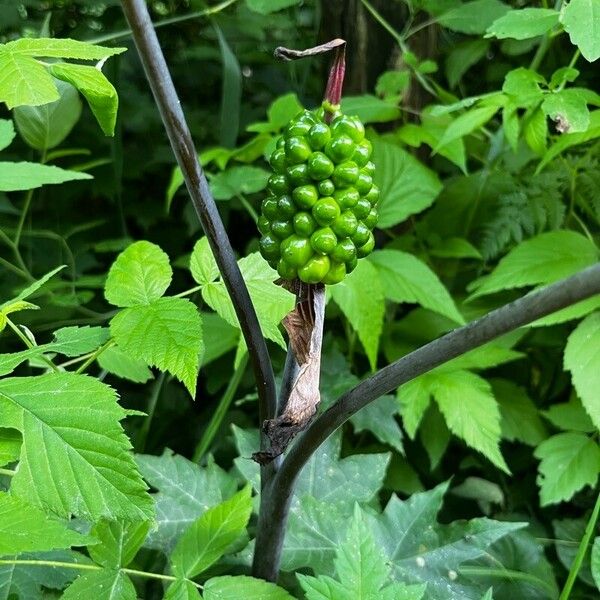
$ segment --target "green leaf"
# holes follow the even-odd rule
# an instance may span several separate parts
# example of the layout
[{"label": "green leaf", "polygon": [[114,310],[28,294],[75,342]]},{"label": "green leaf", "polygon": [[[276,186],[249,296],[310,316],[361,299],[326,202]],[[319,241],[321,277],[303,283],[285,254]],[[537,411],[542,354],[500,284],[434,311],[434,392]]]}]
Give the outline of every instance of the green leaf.
[{"label": "green leaf", "polygon": [[539,84],[544,83],[544,78],[535,71],[521,67],[507,73],[501,90],[506,94],[510,96],[513,104],[518,107],[529,107],[534,105],[541,99],[543,94]]},{"label": "green leaf", "polygon": [[70,181],[79,180],[88,180],[93,178],[90,174],[75,171],[65,170],[58,167],[27,162],[0,162],[0,192],[13,191],[19,191],[33,189],[50,184],[58,184]]},{"label": "green leaf", "polygon": [[12,481],[11,492],[16,496],[29,499],[60,515],[68,516],[72,514],[88,519],[119,518],[126,520],[147,520],[153,517],[152,503],[130,453],[130,445],[119,422],[126,416],[126,411],[118,405],[116,395],[111,388],[92,378],[71,373],[60,373],[33,377],[6,378],[0,381],[0,406],[3,416],[3,425],[20,430],[23,438],[19,467]]},{"label": "green leaf", "polygon": [[31,57],[12,53],[5,50],[5,46],[0,45],[0,102],[5,102],[9,109],[23,105],[35,106],[58,100],[60,95],[52,78],[44,67]]},{"label": "green leaf", "polygon": [[[279,276],[264,260],[259,253],[253,253],[237,261],[255,307],[260,325],[264,336],[285,348],[286,345],[279,329],[280,321],[294,308],[294,295],[274,283]],[[223,281],[220,279],[215,282],[207,283],[202,290],[202,296],[205,302],[225,320],[232,325],[239,328],[239,323]]]},{"label": "green leaf", "polygon": [[451,88],[455,88],[463,76],[469,69],[480,61],[487,53],[490,46],[490,42],[481,38],[465,41],[455,46],[448,54],[446,61],[446,75]]},{"label": "green leaf", "polygon": [[402,222],[411,215],[421,212],[431,205],[443,187],[436,174],[421,163],[407,152],[397,146],[376,138],[373,142],[373,160],[377,168],[374,179],[381,191],[381,197],[378,205],[379,217],[378,227],[384,229]]},{"label": "green leaf", "polygon": [[213,255],[206,237],[201,237],[195,244],[190,259],[189,267],[193,278],[198,284],[205,285],[214,281],[219,275],[218,267]]},{"label": "green leaf", "polygon": [[169,586],[165,595],[164,600],[202,600],[198,589],[191,580],[184,579],[180,579]]},{"label": "green leaf", "polygon": [[492,379],[491,382],[494,395],[499,404],[501,419],[502,438],[511,441],[519,441],[535,447],[548,437],[548,432],[541,419],[537,408],[527,394],[525,389],[508,380],[502,379]]},{"label": "green leaf", "polygon": [[168,255],[158,246],[146,241],[139,241],[131,245],[119,255],[111,267],[105,283],[105,296],[108,302],[118,307],[129,307],[144,304],[149,304],[163,296],[171,282],[172,272]]},{"label": "green leaf", "polygon": [[135,358],[145,361],[148,366],[154,366],[171,373],[185,385],[193,398],[195,396],[196,382],[203,345],[201,317],[195,305],[183,298],[163,297],[146,304],[126,308],[113,317],[110,324],[111,332],[120,348]]},{"label": "green leaf", "polygon": [[379,123],[397,120],[400,116],[401,112],[396,104],[376,97],[376,96],[366,94],[361,96],[348,96],[343,98],[341,102],[341,109],[345,114],[357,116],[363,123]]},{"label": "green leaf", "polygon": [[423,417],[430,403],[431,395],[431,382],[429,374],[415,378],[400,387],[397,392],[397,399],[400,405],[402,418],[405,429],[410,438],[414,439],[416,432]]},{"label": "green leaf", "polygon": [[[552,520],[552,525],[555,539],[554,548],[560,562],[568,572],[570,570],[576,558],[581,540],[585,534],[587,523],[587,519],[583,518],[565,518]],[[577,579],[592,587],[594,586],[594,581],[592,577],[590,561],[590,555],[586,551],[578,573]]]},{"label": "green leaf", "polygon": [[94,598],[94,600],[136,600],[137,596],[135,589],[132,582],[126,574],[118,570],[101,569],[103,570],[88,572],[80,576],[67,588],[62,596],[62,600],[80,600],[83,598]]},{"label": "green leaf", "polygon": [[153,378],[153,374],[144,361],[135,358],[115,345],[113,345],[105,350],[98,356],[97,361],[100,368],[118,377],[138,383],[144,383]]},{"label": "green leaf", "polygon": [[0,150],[2,150],[9,146],[13,140],[16,134],[12,120],[8,119],[0,119]]},{"label": "green leaf", "polygon": [[431,392],[441,411],[451,432],[461,438],[471,447],[482,453],[494,464],[508,474],[509,470],[499,450],[500,434],[500,413],[488,382],[474,373],[466,371],[437,372]]},{"label": "green leaf", "polygon": [[398,409],[397,402],[393,396],[386,395],[369,404],[353,415],[350,420],[354,427],[356,434],[365,431],[370,431],[378,440],[395,448],[398,452],[403,453],[402,438],[402,431],[394,417]]},{"label": "green leaf", "polygon": [[89,538],[67,528],[65,524],[51,518],[39,508],[28,503],[24,500],[9,495],[5,492],[0,492],[0,555],[15,555],[25,552],[34,552],[74,546],[84,546],[91,542]]},{"label": "green leaf", "polygon": [[587,412],[586,412],[581,403],[574,395],[569,402],[556,404],[541,413],[548,420],[557,428],[566,431],[578,431],[586,433],[591,433],[595,432],[596,428]]},{"label": "green leaf", "polygon": [[145,546],[169,554],[184,530],[210,507],[218,504],[235,493],[237,482],[211,461],[206,467],[201,467],[181,456],[172,454],[168,449],[161,456],[137,455],[136,460],[145,479],[157,492],[152,495],[156,511],[156,526],[150,533]]},{"label": "green leaf", "polygon": [[443,240],[430,250],[430,255],[443,258],[458,258],[482,260],[482,256],[478,249],[467,240],[463,238],[455,237],[454,237]]},{"label": "green leaf", "polygon": [[447,317],[460,324],[464,324],[464,319],[457,309],[452,298],[436,275],[428,266],[413,255],[397,250],[382,250],[374,252],[369,258],[377,269],[386,298],[398,303],[417,303]]},{"label": "green leaf", "polygon": [[339,284],[330,287],[331,296],[341,309],[352,327],[356,331],[368,357],[371,368],[374,370],[376,366],[380,335],[382,330],[385,305],[383,288],[376,268],[370,261],[359,261],[357,268]]},{"label": "green leaf", "polygon": [[30,56],[56,58],[63,58],[89,60],[99,60],[125,52],[127,49],[123,47],[106,47],[92,44],[67,38],[62,39],[44,38],[22,38],[0,46],[0,52],[4,51],[24,56]]},{"label": "green leaf", "polygon": [[249,9],[260,14],[265,15],[299,4],[300,0],[246,0],[246,3]]},{"label": "green leaf", "polygon": [[230,168],[211,177],[210,182],[210,187],[215,200],[228,200],[237,196],[247,194],[259,192],[265,188],[270,175],[268,171],[259,167],[249,166],[239,166]]},{"label": "green leaf", "polygon": [[491,274],[475,282],[476,291],[470,296],[473,298],[503,290],[542,284],[548,284],[573,274],[598,261],[598,253],[595,245],[584,236],[573,231],[559,230],[544,233],[522,242],[511,250],[499,263]]},{"label": "green leaf", "polygon": [[174,549],[170,557],[174,573],[179,577],[192,578],[203,572],[220,558],[245,530],[252,512],[251,486],[247,486],[231,498],[208,510],[184,532]]},{"label": "green leaf", "polygon": [[232,326],[215,313],[202,313],[203,337],[205,341],[205,350],[202,359],[202,367],[237,347],[240,340],[240,332],[238,328]]},{"label": "green leaf", "polygon": [[548,131],[545,114],[541,107],[535,110],[528,120],[524,121],[523,135],[528,146],[537,154],[541,156],[545,153],[547,146]]},{"label": "green leaf", "polygon": [[490,25],[509,10],[508,6],[498,0],[476,0],[464,3],[457,7],[443,14],[437,19],[440,24],[449,29],[459,32],[469,34],[483,34]]},{"label": "green leaf", "polygon": [[443,525],[437,523],[436,515],[441,508],[443,496],[448,484],[442,484],[430,491],[413,494],[408,500],[402,501],[392,495],[382,515],[366,514],[369,527],[373,534],[376,546],[382,550],[391,566],[393,580],[427,585],[424,597],[428,600],[463,600],[477,597],[475,589],[460,574],[462,563],[489,556],[490,545],[498,540],[527,525],[526,524],[494,521],[483,518]]},{"label": "green leaf", "polygon": [[[303,110],[303,107],[299,101],[296,93],[289,93],[275,99],[267,110],[268,123],[255,123],[248,126],[246,131],[264,133],[271,133],[276,132],[283,128],[290,120]],[[274,3],[269,0],[263,0],[264,4],[270,6]]]},{"label": "green leaf", "polygon": [[0,427],[0,467],[17,460],[18,460],[21,451],[22,437],[18,431],[14,429]]},{"label": "green leaf", "polygon": [[572,0],[561,10],[561,22],[569,36],[572,44],[577,46],[586,60],[593,62],[600,57],[600,0]]},{"label": "green leaf", "polygon": [[600,471],[600,448],[597,443],[585,435],[580,433],[569,432],[555,435],[542,442],[536,449],[534,455],[541,460],[537,482],[540,487],[540,501],[541,507],[569,500],[575,493],[587,485],[595,487]]},{"label": "green leaf", "polygon": [[590,115],[585,96],[576,89],[567,89],[547,94],[542,104],[542,109],[545,115],[555,121],[562,132],[583,132],[588,129],[590,122]]},{"label": "green leaf", "polygon": [[591,570],[594,581],[599,591],[600,589],[600,536],[596,536],[594,540],[592,547],[591,554]]},{"label": "green leaf", "polygon": [[29,146],[40,151],[45,151],[59,145],[69,134],[79,119],[81,112],[81,102],[75,89],[70,85],[61,81],[56,82],[60,97],[57,101],[38,106],[19,106],[14,109],[15,122],[19,133]]},{"label": "green leaf", "polygon": [[32,283],[24,289],[16,296],[0,305],[0,310],[7,313],[7,307],[18,303],[33,295],[47,283],[52,277],[65,268],[66,265],[62,265],[50,271],[37,280]]},{"label": "green leaf", "polygon": [[444,134],[437,145],[434,149],[435,152],[455,140],[464,137],[469,134],[480,128],[491,119],[498,110],[499,107],[494,105],[473,109],[457,117],[447,128]]},{"label": "green leaf", "polygon": [[54,63],[48,67],[54,77],[71,84],[85,97],[104,134],[108,136],[113,136],[118,107],[118,96],[114,87],[103,74],[100,70],[95,67],[65,63]]},{"label": "green leaf", "polygon": [[98,564],[104,567],[115,569],[128,566],[134,558],[144,541],[151,526],[149,521],[142,522],[124,523],[120,521],[110,521],[102,520],[95,524],[89,534],[100,542],[90,546],[88,550],[92,559]]},{"label": "green leaf", "polygon": [[596,428],[600,429],[600,398],[598,394],[600,387],[600,312],[595,312],[584,319],[570,335],[567,341],[564,354],[564,363],[565,369],[571,372],[573,384],[584,407],[591,418]]},{"label": "green leaf", "polygon": [[284,589],[264,580],[242,575],[236,576],[224,576],[211,578],[204,584],[203,591],[203,596],[204,600],[239,600],[242,598],[245,600],[294,600],[294,598]]},{"label": "green leaf", "polygon": [[560,14],[557,10],[542,8],[526,8],[518,10],[511,10],[507,12],[493,23],[487,30],[486,37],[495,37],[500,39],[509,38],[520,40],[528,39],[542,35],[551,30],[554,26],[558,24]]}]

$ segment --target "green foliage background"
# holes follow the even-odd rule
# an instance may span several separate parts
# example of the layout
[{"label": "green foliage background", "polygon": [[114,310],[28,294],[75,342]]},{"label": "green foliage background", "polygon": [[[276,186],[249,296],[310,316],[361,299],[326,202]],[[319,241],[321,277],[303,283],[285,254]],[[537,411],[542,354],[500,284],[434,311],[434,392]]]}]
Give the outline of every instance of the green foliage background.
[{"label": "green foliage background", "polygon": [[[600,538],[593,518],[588,553],[575,556],[598,497],[600,404],[600,297],[594,297],[520,329],[417,378],[359,412],[318,451],[302,473],[292,506],[278,586],[249,577],[260,485],[257,465],[248,459],[258,446],[256,396],[235,313],[187,196],[117,0],[0,2],[0,468],[0,598],[139,598],[475,599],[597,598],[600,587]],[[266,159],[285,123],[302,108],[320,104],[328,60],[279,63],[271,57],[274,46],[307,47],[336,36],[348,38],[348,73],[342,109],[366,122],[382,193],[376,251],[340,284],[329,288],[322,373],[322,403],[325,407],[375,369],[498,306],[598,262],[600,219],[599,0],[510,4],[495,0],[366,1],[232,0],[209,5],[199,0],[169,0],[148,3],[194,138],[279,374],[286,354],[280,321],[293,305],[293,296],[273,283],[278,277],[257,254],[256,218],[269,174]],[[570,569],[576,577],[562,592]]]}]

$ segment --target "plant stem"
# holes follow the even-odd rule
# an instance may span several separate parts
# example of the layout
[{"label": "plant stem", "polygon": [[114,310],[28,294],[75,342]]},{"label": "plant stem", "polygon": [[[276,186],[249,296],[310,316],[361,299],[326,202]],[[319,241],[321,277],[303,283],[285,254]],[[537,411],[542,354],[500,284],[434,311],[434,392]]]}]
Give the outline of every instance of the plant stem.
[{"label": "plant stem", "polygon": [[[20,339],[24,343],[26,347],[30,349],[35,347],[35,344],[32,343],[26,335],[24,335],[17,325],[15,325],[9,317],[5,315],[6,322],[13,331]],[[42,359],[52,370],[56,372],[60,372],[60,370],[45,354],[41,354]]]},{"label": "plant stem", "polygon": [[273,417],[276,411],[276,391],[272,366],[265,341],[246,285],[240,271],[229,239],[201,166],[170,74],[149,15],[145,0],[122,0],[123,9],[130,26],[135,43],[173,150],[185,179],[189,194],[218,266],[237,315],[247,346],[257,386],[260,422]]},{"label": "plant stem", "polygon": [[162,371],[155,382],[152,391],[148,404],[147,416],[143,423],[139,433],[136,445],[136,451],[139,453],[144,453],[146,442],[156,408],[166,377],[166,372]]},{"label": "plant stem", "polygon": [[[0,559],[0,565],[12,565],[41,566],[61,568],[67,568],[84,571],[100,571],[105,568],[95,564],[72,563],[68,562],[43,560],[27,559]],[[119,568],[120,572],[125,573],[129,575],[171,582],[178,581],[178,577],[127,568]],[[203,586],[188,579],[197,589],[203,589]]]},{"label": "plant stem", "polygon": [[528,573],[505,569],[500,569],[477,567],[459,567],[459,574],[474,577],[481,577],[502,579],[506,579],[512,581],[520,581],[528,583],[540,589],[548,591],[552,593],[555,589],[545,581],[535,576]]},{"label": "plant stem", "polygon": [[[223,10],[239,0],[226,0],[218,4],[208,8],[190,13],[185,15],[181,15],[160,21],[154,25],[154,29],[158,29],[167,26],[206,16],[210,16]],[[120,31],[91,39],[86,41],[93,44],[100,44],[130,37],[132,33],[131,29],[125,29]]]},{"label": "plant stem", "polygon": [[111,338],[90,355],[85,361],[75,372],[79,374],[83,373],[103,352],[115,344],[115,340]]},{"label": "plant stem", "polygon": [[572,564],[569,572],[567,580],[558,600],[567,600],[569,597],[578,574],[582,566],[591,538],[595,531],[600,511],[600,492],[596,498],[596,502],[587,524],[585,531],[580,543],[575,559]]},{"label": "plant stem", "polygon": [[11,477],[15,475],[16,473],[16,471],[4,468],[0,468],[0,475],[10,476]]},{"label": "plant stem", "polygon": [[196,448],[192,460],[199,463],[210,447],[218,431],[236,393],[246,368],[248,361],[248,354],[246,353],[241,359],[239,364],[235,370],[223,395],[220,400],[216,410],[212,415],[211,419]]},{"label": "plant stem", "polygon": [[260,547],[262,570],[273,581],[278,575],[288,510],[295,483],[302,468],[323,442],[340,426],[363,407],[411,380],[445,363],[498,337],[547,315],[600,293],[600,263],[586,269],[575,275],[527,295],[496,310],[425,345],[378,371],[341,396],[333,405],[315,419],[299,437],[286,456],[269,486],[269,514],[260,517],[270,530]]}]

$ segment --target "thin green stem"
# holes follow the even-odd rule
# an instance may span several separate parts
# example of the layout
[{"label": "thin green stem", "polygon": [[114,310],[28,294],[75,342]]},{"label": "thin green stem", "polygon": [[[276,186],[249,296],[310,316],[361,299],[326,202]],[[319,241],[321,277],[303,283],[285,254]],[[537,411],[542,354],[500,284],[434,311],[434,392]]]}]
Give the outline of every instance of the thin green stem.
[{"label": "thin green stem", "polygon": [[[567,68],[573,68],[577,61],[580,55],[580,51],[578,47],[574,53],[572,58]],[[561,83],[557,89],[556,91],[559,92],[563,90],[566,85],[567,82],[566,77]]]},{"label": "thin green stem", "polygon": [[[6,316],[6,322],[13,331],[29,349],[34,348],[36,345],[20,330],[18,326],[14,324],[10,318]],[[60,371],[58,367],[53,363],[51,359],[42,353],[41,358],[53,371],[58,372]]]},{"label": "thin green stem", "polygon": [[521,581],[529,583],[539,588],[551,591],[553,588],[545,581],[535,576],[528,573],[505,569],[499,569],[479,567],[461,567],[458,572],[462,575],[467,575],[473,577],[491,577],[501,579],[506,579],[512,581]]},{"label": "thin green stem", "polygon": [[[167,26],[198,18],[212,15],[220,12],[239,0],[226,0],[212,7],[191,13],[162,20],[154,25],[154,29],[158,29]],[[86,42],[94,44],[100,44],[130,37],[131,33],[131,29],[124,29],[115,33],[109,34],[91,39]]]},{"label": "thin green stem", "polygon": [[13,476],[16,474],[16,471],[4,468],[0,468],[0,475],[4,475],[12,477]]},{"label": "thin green stem", "polygon": [[33,197],[34,190],[32,189],[27,192],[22,210],[19,219],[13,242],[15,248],[18,248],[19,244],[26,218],[30,208]]},{"label": "thin green stem", "polygon": [[258,215],[256,211],[244,196],[238,193],[236,196],[248,213],[255,223],[258,221]]},{"label": "thin green stem", "polygon": [[138,436],[138,440],[136,446],[138,453],[144,453],[146,442],[156,408],[166,377],[166,372],[162,371],[160,374],[153,387],[151,395],[148,402],[147,416],[143,423]]},{"label": "thin green stem", "polygon": [[595,531],[600,511],[600,492],[597,497],[595,505],[589,519],[583,536],[580,543],[575,559],[572,564],[569,572],[567,580],[558,600],[568,600],[578,574],[582,566],[591,539]]},{"label": "thin green stem", "polygon": [[[549,49],[551,44],[552,37],[548,31],[543,37],[529,66],[529,70],[537,71],[541,63]],[[562,4],[562,0],[556,0],[554,8],[559,11]]]},{"label": "thin green stem", "polygon": [[220,428],[223,420],[227,412],[236,393],[248,363],[248,354],[246,353],[241,359],[231,378],[227,387],[202,437],[195,450],[193,458],[193,462],[199,462],[208,450]]},{"label": "thin green stem", "polygon": [[87,359],[76,371],[77,374],[81,374],[107,349],[114,345],[115,343],[114,339],[111,338],[90,355]]},{"label": "thin green stem", "polygon": [[14,265],[4,258],[0,257],[0,265],[3,265],[7,269],[18,275],[23,278],[29,281],[30,279],[29,275],[24,271],[20,268]]},{"label": "thin green stem", "polygon": [[174,297],[179,297],[177,298],[188,296],[201,290],[204,287],[201,285],[199,285],[187,290],[174,295]]},{"label": "thin green stem", "polygon": [[[100,571],[104,568],[95,564],[73,563],[68,562],[28,559],[0,559],[0,565],[12,565],[39,566],[63,568],[67,568],[84,571]],[[120,568],[119,571],[126,574],[134,576],[171,582],[178,581],[180,578],[173,576],[126,568]],[[197,589],[203,589],[203,586],[193,581],[189,580]]]}]

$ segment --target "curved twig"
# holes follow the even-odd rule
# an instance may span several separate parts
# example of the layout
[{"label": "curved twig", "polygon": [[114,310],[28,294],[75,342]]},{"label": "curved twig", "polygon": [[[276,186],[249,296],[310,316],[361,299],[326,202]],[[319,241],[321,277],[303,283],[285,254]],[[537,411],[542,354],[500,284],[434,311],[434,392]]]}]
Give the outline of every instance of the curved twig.
[{"label": "curved twig", "polygon": [[230,242],[202,169],[171,77],[148,12],[145,0],[122,0],[122,6],[168,136],[178,163],[184,176],[189,194],[203,229],[207,237],[224,282],[232,301],[249,353],[257,386],[260,422],[276,415],[276,392],[272,366],[255,310],[239,268]]}]

